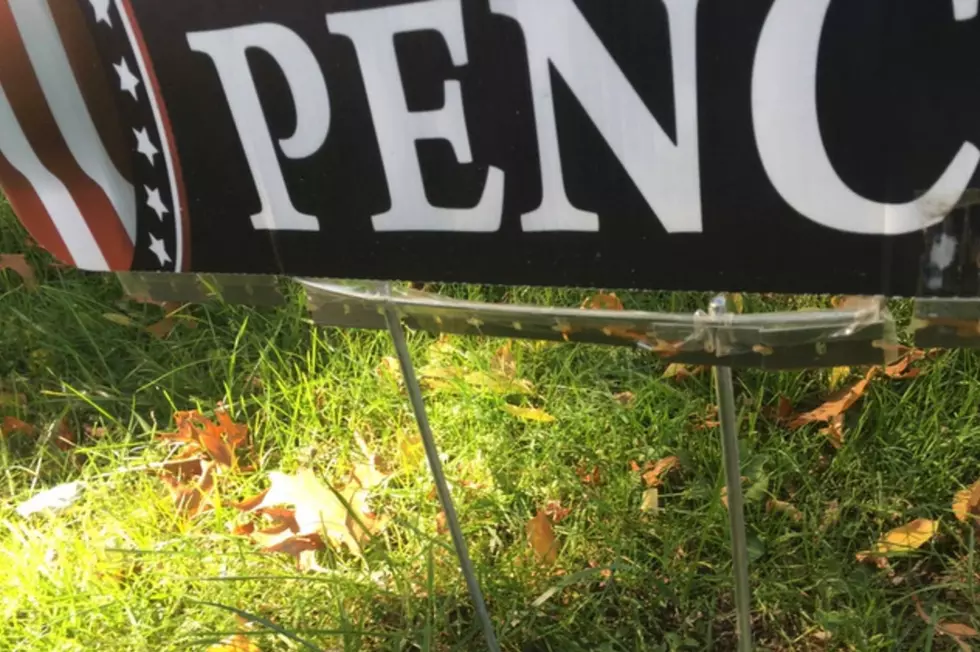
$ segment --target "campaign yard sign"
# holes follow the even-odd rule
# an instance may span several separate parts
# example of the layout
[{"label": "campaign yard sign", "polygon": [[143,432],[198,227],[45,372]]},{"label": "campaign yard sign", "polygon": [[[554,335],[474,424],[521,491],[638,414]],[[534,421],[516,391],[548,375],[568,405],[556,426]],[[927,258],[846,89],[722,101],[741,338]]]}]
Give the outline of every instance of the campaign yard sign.
[{"label": "campaign yard sign", "polygon": [[980,236],[971,210],[980,178],[980,21],[975,0],[57,0],[0,0],[0,184],[16,213],[37,240],[60,259],[84,269],[277,274],[354,278],[677,289],[953,295],[977,296]]}]

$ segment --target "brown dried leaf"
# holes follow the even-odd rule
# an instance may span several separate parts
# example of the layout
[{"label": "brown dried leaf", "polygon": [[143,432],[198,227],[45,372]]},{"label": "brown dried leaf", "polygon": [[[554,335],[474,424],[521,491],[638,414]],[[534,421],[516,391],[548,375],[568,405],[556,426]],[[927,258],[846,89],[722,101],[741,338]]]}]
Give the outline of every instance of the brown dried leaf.
[{"label": "brown dried leaf", "polygon": [[955,495],[952,507],[955,517],[962,522],[966,522],[971,515],[980,516],[980,479],[971,486],[960,491]]},{"label": "brown dried leaf", "polygon": [[624,391],[613,395],[613,399],[620,404],[625,406],[630,405],[634,403],[636,399],[635,393],[628,391]]},{"label": "brown dried leaf", "polygon": [[832,418],[828,425],[820,430],[820,433],[827,437],[831,444],[838,450],[842,448],[844,442],[845,434],[844,428],[845,422],[845,418],[844,414],[838,414]]},{"label": "brown dried leaf", "polygon": [[57,425],[54,437],[54,443],[57,448],[62,451],[68,451],[76,447],[77,443],[77,434],[70,426],[66,418],[63,418]]},{"label": "brown dried leaf", "polygon": [[326,546],[322,538],[319,534],[290,536],[263,548],[263,552],[272,553],[284,553],[294,557],[297,563],[298,570],[305,571],[317,568],[315,560],[315,552],[325,550]]},{"label": "brown dried leaf", "polygon": [[[972,648],[960,639],[980,636],[980,632],[970,626],[965,624],[946,621],[938,621],[935,625],[936,632],[940,634],[949,636],[955,640],[962,650],[969,650]],[[927,624],[932,623],[932,619],[925,611],[918,596],[913,595],[912,597],[917,615]]]},{"label": "brown dried leaf", "polygon": [[590,469],[586,466],[579,466],[576,470],[576,474],[584,486],[597,486],[601,484],[601,474],[598,466],[594,466]]},{"label": "brown dried leaf", "polygon": [[647,487],[658,487],[662,485],[662,477],[674,469],[679,468],[680,464],[680,459],[676,456],[668,456],[651,465],[648,463],[643,473],[642,477]]},{"label": "brown dried leaf", "polygon": [[157,339],[166,339],[171,333],[177,325],[177,321],[171,318],[165,318],[157,322],[146,327],[145,331]]},{"label": "brown dried leaf", "polygon": [[445,511],[440,511],[436,517],[436,528],[437,534],[441,535],[445,534],[449,531],[448,528],[447,517]]},{"label": "brown dried leaf", "polygon": [[585,300],[581,307],[593,310],[623,311],[624,307],[620,299],[613,293],[606,293],[600,292],[590,298]]},{"label": "brown dried leaf", "polygon": [[543,510],[553,524],[557,524],[563,521],[570,514],[571,510],[563,506],[560,501],[554,500],[548,502]]},{"label": "brown dried leaf", "polygon": [[537,560],[544,565],[551,565],[555,563],[558,553],[558,544],[552,524],[546,513],[542,510],[528,522],[526,528],[529,542]]},{"label": "brown dried leaf", "polygon": [[774,512],[784,514],[791,518],[794,521],[798,523],[802,521],[804,517],[802,512],[791,503],[782,501],[775,499],[770,499],[767,504],[767,512],[772,513]]},{"label": "brown dried leaf", "polygon": [[918,376],[921,371],[920,369],[909,369],[912,362],[922,360],[926,355],[925,351],[918,349],[911,349],[896,362],[884,368],[885,375],[893,379],[910,379]]},{"label": "brown dried leaf", "polygon": [[19,433],[27,435],[33,435],[36,431],[34,426],[12,416],[3,417],[2,425],[0,425],[0,434],[6,436],[15,433]]},{"label": "brown dried leaf", "polygon": [[819,422],[829,423],[836,417],[842,414],[856,403],[862,396],[866,390],[871,380],[877,372],[873,367],[860,382],[835,394],[822,405],[812,411],[798,415],[788,425],[792,428],[798,428],[810,423]]},{"label": "brown dried leaf", "polygon": [[176,511],[184,517],[193,518],[212,508],[210,495],[214,485],[213,478],[213,464],[206,462],[204,472],[198,480],[187,485],[181,484],[172,475],[164,474],[160,477],[169,488],[175,504]]},{"label": "brown dried leaf", "polygon": [[16,273],[22,278],[25,288],[29,290],[35,289],[38,285],[34,270],[28,262],[23,254],[0,254],[0,270],[8,269]]},{"label": "brown dried leaf", "polygon": [[793,409],[792,402],[786,397],[780,394],[777,406],[776,415],[777,420],[783,421],[789,418],[792,414]]},{"label": "brown dried leaf", "polygon": [[222,436],[221,430],[211,422],[208,422],[205,427],[197,432],[198,440],[203,447],[214,461],[223,466],[230,467],[237,465],[233,450],[230,445]]},{"label": "brown dried leaf", "polygon": [[158,467],[161,472],[169,474],[179,483],[197,479],[202,477],[207,468],[207,461],[202,457],[175,460],[162,463]]}]

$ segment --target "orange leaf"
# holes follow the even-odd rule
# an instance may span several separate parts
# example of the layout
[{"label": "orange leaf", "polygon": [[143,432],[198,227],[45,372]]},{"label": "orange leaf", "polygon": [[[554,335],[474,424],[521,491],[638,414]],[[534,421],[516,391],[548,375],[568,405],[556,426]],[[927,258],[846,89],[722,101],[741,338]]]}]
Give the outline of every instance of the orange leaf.
[{"label": "orange leaf", "polygon": [[226,412],[222,410],[217,412],[218,424],[227,441],[232,448],[237,448],[247,443],[248,427],[244,425],[236,424]]},{"label": "orange leaf", "polygon": [[873,550],[860,552],[856,556],[858,561],[873,561],[890,555],[894,553],[906,553],[918,549],[934,537],[938,529],[938,522],[926,519],[917,519],[907,524],[889,531],[881,537]]},{"label": "orange leaf", "polygon": [[54,442],[57,448],[63,451],[69,451],[77,445],[77,435],[70,427],[65,417],[58,424]]},{"label": "orange leaf", "polygon": [[14,433],[21,433],[27,435],[33,435],[35,432],[35,427],[21,420],[11,416],[3,417],[2,425],[0,425],[0,434],[5,436]]},{"label": "orange leaf", "polygon": [[555,563],[558,553],[558,544],[552,524],[545,511],[539,511],[537,515],[528,522],[526,528],[529,542],[537,560],[544,565],[551,565]]},{"label": "orange leaf", "polygon": [[586,467],[580,467],[576,469],[576,473],[583,485],[588,486],[598,486],[601,482],[601,476],[599,466],[593,466],[590,472]]},{"label": "orange leaf", "polygon": [[230,467],[234,466],[236,462],[232,448],[223,438],[220,430],[213,424],[209,422],[204,431],[198,431],[198,438],[201,444],[209,454],[214,461],[224,466]]},{"label": "orange leaf", "polygon": [[170,318],[165,318],[145,328],[146,331],[154,337],[161,340],[167,338],[177,325],[177,321]]},{"label": "orange leaf", "polygon": [[448,531],[447,517],[445,511],[440,511],[436,517],[436,529],[437,533],[441,535],[447,533]]},{"label": "orange leaf", "polygon": [[844,414],[839,414],[832,418],[828,425],[820,430],[821,434],[825,435],[836,449],[841,449],[844,442]]},{"label": "orange leaf", "polygon": [[674,456],[669,456],[658,461],[650,467],[648,462],[649,469],[644,472],[642,477],[647,487],[658,487],[662,485],[662,476],[681,465],[678,457]]},{"label": "orange leaf", "polygon": [[793,407],[791,402],[787,397],[780,395],[777,407],[776,416],[779,421],[788,419],[792,414]]},{"label": "orange leaf", "polygon": [[624,307],[620,299],[613,293],[604,293],[600,292],[584,302],[582,307],[594,310],[600,310],[623,311]]},{"label": "orange leaf", "polygon": [[202,477],[206,470],[207,466],[206,461],[200,457],[195,458],[181,459],[162,463],[158,468],[163,472],[172,475],[178,482],[182,482],[195,479]]},{"label": "orange leaf", "polygon": [[884,368],[885,375],[894,379],[910,379],[915,377],[920,374],[921,369],[909,369],[910,364],[914,361],[923,359],[926,355],[925,351],[918,349],[912,349],[896,362]]},{"label": "orange leaf", "polygon": [[967,521],[970,515],[977,515],[980,511],[980,479],[970,487],[957,492],[954,499],[952,508],[956,518],[962,522]]},{"label": "orange leaf", "polygon": [[821,406],[809,412],[799,415],[788,424],[792,428],[798,428],[809,423],[820,422],[832,422],[834,418],[842,414],[856,403],[865,392],[871,380],[877,372],[877,369],[872,368],[863,379],[854,385],[835,394]]},{"label": "orange leaf", "polygon": [[211,508],[210,493],[213,488],[213,465],[209,463],[204,463],[205,467],[203,475],[195,482],[189,485],[180,484],[174,477],[166,473],[160,477],[169,488],[174,501],[177,512],[183,516],[191,518],[195,517]]},{"label": "orange leaf", "polygon": [[37,282],[34,270],[28,262],[23,254],[0,254],[0,270],[8,269],[16,273],[22,278],[25,288],[32,290],[37,287]]}]

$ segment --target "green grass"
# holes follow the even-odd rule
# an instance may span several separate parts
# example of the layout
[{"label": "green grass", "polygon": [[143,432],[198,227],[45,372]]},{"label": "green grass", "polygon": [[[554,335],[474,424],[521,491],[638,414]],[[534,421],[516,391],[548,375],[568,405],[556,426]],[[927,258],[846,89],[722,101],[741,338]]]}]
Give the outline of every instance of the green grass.
[{"label": "green grass", "polygon": [[[395,464],[398,436],[415,427],[406,395],[377,366],[394,352],[386,334],[322,329],[310,324],[299,292],[280,310],[214,304],[186,306],[170,339],[156,340],[139,328],[162,318],[162,309],[126,301],[115,278],[54,268],[43,253],[28,251],[42,284],[30,292],[11,271],[0,274],[0,416],[16,416],[39,427],[37,435],[12,434],[0,441],[0,650],[200,650],[238,629],[234,609],[260,621],[251,634],[263,651],[304,649],[296,637],[322,650],[479,650],[482,642],[448,536],[436,533],[437,506],[425,468],[405,469],[375,498],[379,510],[393,519],[360,560],[340,551],[319,556],[331,574],[299,573],[286,556],[265,554],[230,530],[240,517],[228,503],[267,487],[267,471],[311,466],[326,481],[338,481],[360,457],[352,433],[357,430],[384,459]],[[523,399],[557,417],[555,424],[525,424],[502,410],[507,398],[462,383],[425,395],[471,550],[505,650],[734,650],[731,567],[718,433],[695,425],[714,402],[709,375],[679,382],[661,380],[664,362],[641,352],[586,346],[514,342],[518,376],[533,382],[537,396]],[[957,650],[914,614],[913,595],[936,617],[980,626],[974,533],[951,516],[952,494],[980,477],[980,355],[956,350],[924,362],[925,372],[913,381],[877,380],[848,417],[847,444],[837,452],[812,428],[790,431],[758,416],[782,394],[800,405],[816,405],[827,389],[828,372],[736,373],[745,469],[756,487],[746,512],[755,558],[751,566],[754,634],[761,649]],[[139,468],[168,455],[153,434],[171,429],[174,410],[196,408],[211,413],[222,400],[236,419],[250,425],[258,469],[229,479],[217,509],[189,523],[177,517],[164,484]],[[893,562],[894,575],[856,562],[854,556],[892,528],[919,517],[941,520],[940,535],[916,554]],[[449,338],[451,350],[426,333],[412,333],[414,360],[487,371],[500,340]],[[533,562],[524,524],[553,499],[572,511],[556,528],[562,548],[553,569]],[[643,487],[629,464],[678,454],[682,466],[661,491],[662,514],[644,519],[639,509]],[[43,488],[76,479],[87,483],[82,500],[58,514],[19,518],[13,507]],[[584,292],[453,287],[458,296],[577,305]],[[627,304],[686,311],[704,305],[702,295],[627,295]],[[8,214],[0,218],[0,253],[25,251],[24,234]],[[53,445],[55,425],[64,417],[79,436],[79,448],[66,453]],[[768,497],[791,501],[804,513],[801,522],[765,510]],[[585,486],[576,470],[599,467],[599,486]],[[107,321],[105,313],[127,314],[133,327]],[[634,403],[622,406],[613,395],[634,392]],[[761,297],[751,297],[752,309],[773,307]],[[830,504],[838,505],[839,519],[827,519]]]}]

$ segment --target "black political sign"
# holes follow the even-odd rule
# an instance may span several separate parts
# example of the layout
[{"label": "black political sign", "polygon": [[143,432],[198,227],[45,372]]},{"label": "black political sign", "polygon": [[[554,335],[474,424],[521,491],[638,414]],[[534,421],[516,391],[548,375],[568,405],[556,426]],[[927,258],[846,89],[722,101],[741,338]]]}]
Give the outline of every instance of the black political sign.
[{"label": "black political sign", "polygon": [[648,288],[904,294],[978,295],[978,237],[970,213],[980,162],[980,25],[976,0],[282,0],[4,0],[0,5],[0,181],[15,210],[41,244],[63,259],[84,268],[283,274],[333,277]]}]

